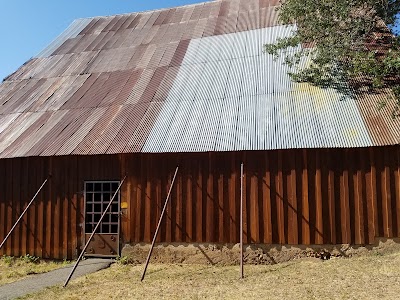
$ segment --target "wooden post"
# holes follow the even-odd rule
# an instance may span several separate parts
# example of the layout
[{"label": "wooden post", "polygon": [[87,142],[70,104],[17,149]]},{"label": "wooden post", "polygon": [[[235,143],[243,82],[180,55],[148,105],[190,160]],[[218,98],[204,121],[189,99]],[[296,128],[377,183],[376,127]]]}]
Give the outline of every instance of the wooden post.
[{"label": "wooden post", "polygon": [[241,184],[240,191],[240,278],[243,279],[244,277],[243,255],[243,185],[244,169],[244,165],[242,162],[241,167],[241,175],[240,180]]},{"label": "wooden post", "polygon": [[177,166],[175,172],[169,191],[160,217],[152,242],[151,248],[150,249],[146,260],[145,267],[142,274],[141,281],[144,279],[146,272],[151,256],[154,246],[159,230],[161,223],[162,220],[165,213],[172,189],[178,172],[179,166]]}]

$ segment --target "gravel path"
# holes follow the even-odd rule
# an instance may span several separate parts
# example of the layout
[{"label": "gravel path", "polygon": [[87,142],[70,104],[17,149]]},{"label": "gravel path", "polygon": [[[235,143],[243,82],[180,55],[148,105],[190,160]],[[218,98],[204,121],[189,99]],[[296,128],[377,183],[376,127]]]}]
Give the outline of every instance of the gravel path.
[{"label": "gravel path", "polygon": [[[52,286],[65,284],[64,283],[72,269],[73,265],[45,273],[31,276],[22,280],[1,286],[0,287],[0,300],[8,300],[23,296]],[[87,259],[80,262],[71,280],[75,278],[101,270],[109,267],[113,261],[109,259]]]}]

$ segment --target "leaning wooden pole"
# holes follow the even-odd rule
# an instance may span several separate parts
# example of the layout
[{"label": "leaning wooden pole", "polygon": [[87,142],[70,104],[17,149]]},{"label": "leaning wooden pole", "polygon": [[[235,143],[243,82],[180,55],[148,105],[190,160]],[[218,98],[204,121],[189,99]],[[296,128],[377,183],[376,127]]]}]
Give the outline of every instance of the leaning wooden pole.
[{"label": "leaning wooden pole", "polygon": [[117,189],[106,208],[105,209],[94,229],[88,240],[85,245],[80,254],[73,268],[65,282],[63,286],[64,287],[66,287],[69,282],[79,263],[82,258],[83,257],[88,246],[93,237],[101,223],[104,217],[108,211],[120,189],[126,178],[126,175],[120,183]]},{"label": "leaning wooden pole", "polygon": [[157,226],[156,231],[153,238],[151,247],[148,254],[145,265],[145,267],[142,274],[141,281],[144,279],[147,269],[151,256],[154,246],[159,230],[161,223],[167,207],[167,205],[169,201],[171,192],[174,185],[175,180],[178,172],[179,166],[177,166],[171,184],[162,212]]},{"label": "leaning wooden pole", "polygon": [[1,249],[8,239],[13,231],[19,223],[34,201],[44,186],[47,182],[49,178],[47,178],[42,184],[24,210],[9,232],[4,239],[0,245],[0,249]]},{"label": "leaning wooden pole", "polygon": [[240,180],[241,184],[240,191],[240,278],[243,279],[244,277],[243,255],[243,185],[244,169],[244,165],[242,162],[241,167],[241,173]]}]

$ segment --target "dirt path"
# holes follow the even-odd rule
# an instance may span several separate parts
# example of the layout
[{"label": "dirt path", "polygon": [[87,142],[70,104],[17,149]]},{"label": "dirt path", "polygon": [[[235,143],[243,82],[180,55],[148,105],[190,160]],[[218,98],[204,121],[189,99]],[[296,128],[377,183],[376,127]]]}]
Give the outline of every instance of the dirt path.
[{"label": "dirt path", "polygon": [[[59,269],[46,273],[31,276],[22,280],[1,286],[0,287],[0,300],[7,300],[19,297],[53,286],[63,284],[71,271],[73,266],[69,266],[64,268]],[[88,259],[81,262],[73,275],[72,279],[104,269],[109,267],[113,261],[109,259]]]}]

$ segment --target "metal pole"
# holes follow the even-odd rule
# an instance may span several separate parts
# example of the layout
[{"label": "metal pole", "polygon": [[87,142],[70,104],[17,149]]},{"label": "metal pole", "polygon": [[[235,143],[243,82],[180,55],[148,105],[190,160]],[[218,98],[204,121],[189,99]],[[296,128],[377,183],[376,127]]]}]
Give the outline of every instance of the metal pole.
[{"label": "metal pole", "polygon": [[20,221],[28,210],[31,205],[44,186],[47,183],[48,179],[48,177],[42,184],[27,206],[18,219],[13,226],[10,231],[7,235],[3,241],[0,245],[0,250],[2,247],[5,243],[9,237]]},{"label": "metal pole", "polygon": [[111,206],[111,205],[119,191],[126,178],[126,175],[121,182],[117,189],[106,208],[105,209],[94,229],[91,235],[86,243],[77,260],[73,268],[63,286],[64,287],[66,287],[70,280],[78,265],[80,261],[84,255],[87,248],[94,235],[102,221],[107,212]]},{"label": "metal pole", "polygon": [[152,242],[152,244],[147,257],[145,267],[142,274],[141,281],[144,279],[146,272],[150,259],[154,246],[159,230],[161,223],[162,220],[167,207],[172,189],[176,178],[179,167],[180,166],[177,166],[175,172],[169,191],[160,217]]},{"label": "metal pole", "polygon": [[241,167],[241,178],[240,197],[240,278],[243,279],[244,277],[243,257],[243,181],[244,173],[243,168],[244,170],[244,165],[242,162]]}]

